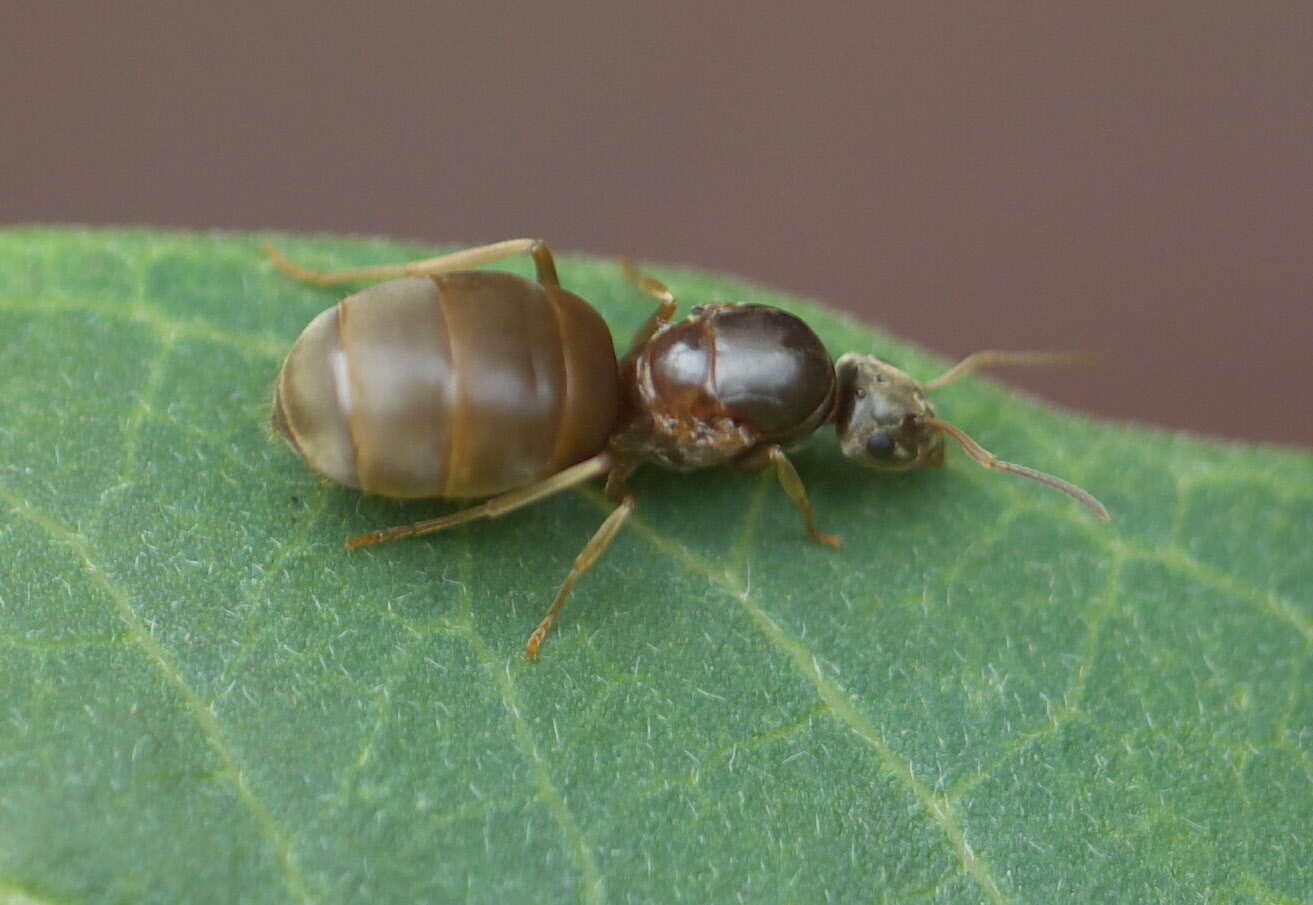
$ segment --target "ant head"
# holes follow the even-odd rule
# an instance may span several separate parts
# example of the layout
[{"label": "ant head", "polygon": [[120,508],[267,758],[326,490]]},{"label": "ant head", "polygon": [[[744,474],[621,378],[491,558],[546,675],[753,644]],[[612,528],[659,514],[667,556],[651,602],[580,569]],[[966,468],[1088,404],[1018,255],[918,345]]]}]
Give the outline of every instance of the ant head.
[{"label": "ant head", "polygon": [[939,419],[925,394],[955,381],[988,364],[1014,364],[1069,363],[1080,357],[1065,353],[1023,353],[984,351],[967,357],[944,374],[924,384],[874,356],[848,352],[836,362],[837,400],[833,418],[843,454],[869,467],[893,471],[942,466],[944,459],[944,435],[952,437],[974,461],[986,468],[1023,477],[1048,485],[1074,498],[1101,519],[1110,519],[1106,509],[1088,492],[1064,480],[1029,467],[1001,461],[979,445],[958,427]]},{"label": "ant head", "polygon": [[845,455],[865,466],[890,471],[942,466],[944,459],[944,438],[940,429],[923,421],[935,418],[935,410],[927,400],[925,387],[905,372],[871,355],[847,353],[836,362],[838,389],[834,421],[841,448]]}]

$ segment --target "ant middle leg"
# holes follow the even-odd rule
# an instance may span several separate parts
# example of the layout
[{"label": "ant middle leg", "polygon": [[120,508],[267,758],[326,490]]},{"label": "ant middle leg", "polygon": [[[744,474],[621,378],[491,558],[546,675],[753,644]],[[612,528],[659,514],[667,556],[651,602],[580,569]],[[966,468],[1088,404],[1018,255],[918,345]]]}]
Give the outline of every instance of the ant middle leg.
[{"label": "ant middle leg", "polygon": [[630,259],[626,258],[621,261],[622,270],[625,277],[636,284],[643,293],[659,302],[658,308],[636,332],[630,342],[630,351],[637,350],[662,328],[672,322],[677,306],[677,302],[671,290],[662,282],[637,270]]},{"label": "ant middle leg", "polygon": [[635,508],[634,496],[626,492],[619,504],[608,516],[576,557],[569,572],[563,581],[547,612],[527,640],[524,650],[524,657],[535,660],[540,645],[555,623],[564,603],[579,578],[593,566],[609,546]]}]

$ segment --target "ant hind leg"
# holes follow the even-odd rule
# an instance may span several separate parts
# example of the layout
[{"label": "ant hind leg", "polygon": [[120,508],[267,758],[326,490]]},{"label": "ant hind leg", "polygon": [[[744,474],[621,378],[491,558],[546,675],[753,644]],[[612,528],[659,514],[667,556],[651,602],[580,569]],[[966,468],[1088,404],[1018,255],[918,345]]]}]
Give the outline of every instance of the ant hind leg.
[{"label": "ant hind leg", "polygon": [[458,270],[470,269],[521,253],[531,253],[537,268],[539,281],[547,285],[559,285],[551,252],[543,239],[519,238],[475,247],[431,258],[401,264],[369,266],[330,270],[317,270],[304,267],[289,260],[271,243],[265,243],[261,248],[275,268],[296,280],[322,286],[353,282],[388,279],[410,276],[434,276]]},{"label": "ant hind leg", "polygon": [[374,531],[347,539],[347,547],[351,550],[381,542],[437,532],[474,520],[501,516],[555,494],[606,474],[613,468],[614,463],[610,454],[604,452],[554,474],[535,484],[513,490],[466,509],[441,517]]}]

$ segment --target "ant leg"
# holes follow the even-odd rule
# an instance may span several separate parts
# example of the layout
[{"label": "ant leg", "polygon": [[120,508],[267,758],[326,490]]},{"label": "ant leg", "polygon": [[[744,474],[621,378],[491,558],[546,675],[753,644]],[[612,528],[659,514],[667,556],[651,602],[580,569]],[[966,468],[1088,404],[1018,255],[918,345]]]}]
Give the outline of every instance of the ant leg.
[{"label": "ant leg", "polygon": [[379,530],[347,539],[347,547],[352,550],[375,543],[436,532],[482,518],[498,517],[607,473],[615,466],[612,457],[604,452],[559,472],[538,483],[511,491],[469,508],[441,517]]},{"label": "ant leg", "polygon": [[541,282],[558,285],[552,256],[542,239],[520,238],[479,246],[432,258],[396,265],[367,266],[334,270],[315,270],[303,267],[290,261],[271,243],[265,243],[261,248],[275,268],[297,280],[321,286],[343,283],[411,276],[432,276],[453,271],[473,268],[517,254],[527,252],[533,255]]},{"label": "ant leg", "polygon": [[970,375],[982,368],[997,366],[1028,366],[1089,364],[1094,359],[1090,355],[1078,352],[1023,352],[992,350],[982,350],[968,355],[943,374],[925,383],[922,387],[928,392]]},{"label": "ant leg", "polygon": [[648,275],[639,272],[628,258],[621,260],[621,266],[625,277],[638,285],[639,289],[647,296],[659,301],[659,307],[644,324],[635,333],[630,344],[630,351],[637,350],[662,328],[671,322],[677,307],[677,302],[671,290],[663,283]]},{"label": "ant leg", "polygon": [[842,539],[841,535],[821,533],[815,526],[812,508],[801,479],[782,448],[776,443],[765,448],[765,455],[774,466],[779,483],[796,507],[803,518],[806,534],[813,542],[837,549],[842,548]]},{"label": "ant leg", "polygon": [[524,648],[524,657],[535,660],[540,645],[554,624],[565,601],[579,578],[593,566],[610,544],[634,510],[635,502],[633,495],[626,494],[622,501],[609,515],[576,557],[570,571],[564,580],[546,614],[529,637]]}]

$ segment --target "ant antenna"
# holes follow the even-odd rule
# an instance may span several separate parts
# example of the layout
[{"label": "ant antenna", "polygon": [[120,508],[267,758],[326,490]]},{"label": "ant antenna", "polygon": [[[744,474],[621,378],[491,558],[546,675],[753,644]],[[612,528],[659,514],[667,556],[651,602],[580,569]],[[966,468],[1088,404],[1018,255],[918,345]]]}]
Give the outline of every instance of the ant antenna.
[{"label": "ant antenna", "polygon": [[[928,427],[938,429],[954,438],[972,459],[984,467],[1028,478],[1050,486],[1070,496],[1083,505],[1104,521],[1110,521],[1110,516],[1105,507],[1089,493],[1078,487],[1055,476],[1024,466],[999,460],[957,427],[939,419],[928,417],[920,417],[919,422]],[[971,356],[961,364],[948,372],[943,377],[949,377],[977,356]],[[1015,354],[986,352],[977,355]],[[940,386],[945,378],[939,378]]]},{"label": "ant antenna", "polygon": [[1004,366],[1078,365],[1091,363],[1096,359],[1089,354],[1077,352],[1026,352],[991,350],[985,350],[972,353],[960,361],[939,377],[923,384],[925,391],[932,391],[969,375],[984,367]]}]

